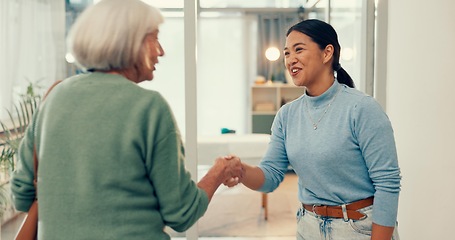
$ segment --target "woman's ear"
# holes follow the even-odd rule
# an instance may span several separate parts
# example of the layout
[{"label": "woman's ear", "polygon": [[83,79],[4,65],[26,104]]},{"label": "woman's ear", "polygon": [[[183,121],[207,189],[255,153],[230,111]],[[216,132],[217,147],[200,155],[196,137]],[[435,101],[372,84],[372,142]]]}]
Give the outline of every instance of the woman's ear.
[{"label": "woman's ear", "polygon": [[330,61],[331,61],[332,57],[333,57],[334,49],[333,45],[332,44],[328,44],[323,51],[323,62],[324,64]]}]

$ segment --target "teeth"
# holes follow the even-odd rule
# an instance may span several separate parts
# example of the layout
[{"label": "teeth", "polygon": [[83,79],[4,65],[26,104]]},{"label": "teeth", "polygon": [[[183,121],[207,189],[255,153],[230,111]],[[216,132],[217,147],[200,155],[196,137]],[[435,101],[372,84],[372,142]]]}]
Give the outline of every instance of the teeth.
[{"label": "teeth", "polygon": [[293,69],[291,70],[293,73],[297,72],[297,69]]}]

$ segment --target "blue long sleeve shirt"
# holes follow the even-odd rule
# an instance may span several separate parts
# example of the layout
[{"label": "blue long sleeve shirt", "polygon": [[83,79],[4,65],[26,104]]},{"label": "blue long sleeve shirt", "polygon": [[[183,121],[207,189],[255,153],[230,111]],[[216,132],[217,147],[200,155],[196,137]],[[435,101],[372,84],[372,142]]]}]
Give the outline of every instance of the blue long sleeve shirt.
[{"label": "blue long sleeve shirt", "polygon": [[[265,174],[265,182],[259,191],[270,192],[277,188],[282,181],[289,164],[299,177],[299,200],[306,204],[339,205],[348,203],[374,196],[373,213],[373,221],[377,224],[385,226],[394,226],[396,222],[401,177],[397,157],[395,142],[390,121],[378,103],[371,97],[357,90],[334,81],[333,85],[324,93],[319,96],[312,97],[305,94],[282,107],[277,114],[273,123],[271,139],[267,153],[259,166]],[[318,121],[316,128],[312,125]],[[331,101],[331,106],[326,108]]]}]

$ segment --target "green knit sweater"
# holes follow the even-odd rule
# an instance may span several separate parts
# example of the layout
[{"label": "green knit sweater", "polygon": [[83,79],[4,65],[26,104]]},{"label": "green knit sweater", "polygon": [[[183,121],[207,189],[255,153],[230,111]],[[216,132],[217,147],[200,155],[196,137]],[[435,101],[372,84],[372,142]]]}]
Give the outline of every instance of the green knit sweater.
[{"label": "green knit sweater", "polygon": [[20,147],[18,166],[12,177],[12,188],[16,209],[27,212],[32,202],[35,190],[32,183],[33,175],[33,145],[36,144],[39,158],[38,184],[39,214],[39,239],[53,240],[89,239],[94,240],[111,239],[146,240],[171,239],[163,230],[166,225],[177,231],[184,231],[194,224],[206,211],[208,204],[208,198],[205,192],[197,187],[186,170],[184,164],[184,150],[179,132],[172,113],[167,103],[159,93],[143,89],[119,75],[96,73],[75,76],[65,80],[54,88],[29,127]]}]

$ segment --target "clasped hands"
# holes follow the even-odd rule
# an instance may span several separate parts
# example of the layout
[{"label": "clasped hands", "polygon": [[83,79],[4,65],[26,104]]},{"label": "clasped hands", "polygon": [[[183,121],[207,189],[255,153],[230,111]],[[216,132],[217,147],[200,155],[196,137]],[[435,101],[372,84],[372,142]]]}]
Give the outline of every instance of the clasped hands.
[{"label": "clasped hands", "polygon": [[232,187],[240,183],[241,183],[242,179],[244,175],[244,168],[241,161],[239,157],[232,155],[228,155],[223,157],[218,157],[216,160],[215,165],[220,165],[218,166],[222,169],[221,173],[224,186]]}]

